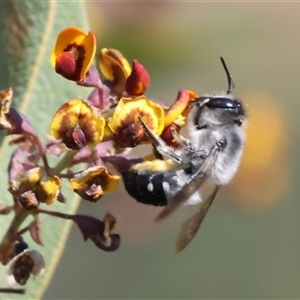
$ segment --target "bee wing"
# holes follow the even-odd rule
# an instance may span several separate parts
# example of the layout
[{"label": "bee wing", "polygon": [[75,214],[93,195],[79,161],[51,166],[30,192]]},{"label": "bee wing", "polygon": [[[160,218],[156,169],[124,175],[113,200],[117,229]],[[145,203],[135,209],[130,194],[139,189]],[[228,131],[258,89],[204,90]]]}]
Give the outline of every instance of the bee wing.
[{"label": "bee wing", "polygon": [[206,180],[209,172],[214,165],[220,150],[217,144],[212,149],[202,163],[195,173],[193,173],[181,190],[171,199],[169,204],[159,213],[155,219],[155,222],[158,222],[164,219],[174,212],[179,206],[186,202],[189,197],[199,189]]},{"label": "bee wing", "polygon": [[183,250],[192,240],[196,234],[204,218],[214,199],[220,187],[220,185],[216,185],[213,191],[209,196],[203,203],[200,209],[191,217],[184,221],[181,227],[181,230],[178,236],[176,247],[177,252],[179,252]]}]

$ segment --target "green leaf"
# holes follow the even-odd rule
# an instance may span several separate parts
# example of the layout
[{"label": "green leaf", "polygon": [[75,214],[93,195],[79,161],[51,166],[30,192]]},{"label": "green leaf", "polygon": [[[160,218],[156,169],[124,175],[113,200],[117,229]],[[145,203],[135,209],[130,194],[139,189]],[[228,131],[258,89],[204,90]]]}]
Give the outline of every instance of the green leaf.
[{"label": "green leaf", "polygon": [[[65,102],[74,97],[86,97],[90,91],[78,86],[73,82],[68,81],[56,74],[50,64],[50,54],[55,42],[57,34],[64,28],[70,26],[77,26],[85,30],[89,29],[84,2],[78,1],[63,1],[45,0],[41,1],[23,0],[0,1],[0,89],[12,87],[14,92],[13,106],[25,114],[44,142],[49,129],[50,122],[57,109]],[[62,253],[70,228],[72,223],[44,215],[41,218],[41,230],[44,247],[37,246],[26,233],[25,238],[31,248],[39,250],[44,256],[46,263],[46,270],[44,274],[33,281],[33,277],[26,283],[26,295],[1,295],[0,299],[14,299],[37,299],[41,298],[49,282]],[[13,148],[7,144],[9,140],[1,131],[0,162],[1,160],[0,177],[2,190],[0,204],[12,204],[12,197],[7,191],[7,165]],[[55,203],[49,209],[71,213],[76,211],[79,201],[68,189],[64,187],[63,192],[67,200],[67,204]],[[0,216],[0,238],[2,238],[8,227],[13,216]],[[6,286],[3,276],[6,267],[0,266],[0,288]],[[27,219],[27,224],[31,221]]]}]

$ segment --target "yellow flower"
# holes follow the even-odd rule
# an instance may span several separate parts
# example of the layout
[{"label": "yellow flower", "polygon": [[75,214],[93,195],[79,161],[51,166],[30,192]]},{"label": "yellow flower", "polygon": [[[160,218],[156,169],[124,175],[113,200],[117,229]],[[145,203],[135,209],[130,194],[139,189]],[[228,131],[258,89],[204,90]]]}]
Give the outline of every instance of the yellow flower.
[{"label": "yellow flower", "polygon": [[28,191],[33,189],[37,183],[41,180],[44,175],[45,174],[43,169],[39,167],[36,167],[29,170],[25,173],[16,179],[11,182],[11,186],[13,190],[17,190],[21,193]]},{"label": "yellow flower", "polygon": [[61,185],[61,181],[59,177],[55,176],[50,176],[45,179],[41,181],[35,186],[35,190],[34,191],[36,196],[40,203],[41,202],[45,203],[48,205],[52,204],[57,198],[59,194],[59,190]]},{"label": "yellow flower", "polygon": [[99,62],[100,69],[106,79],[110,81],[110,87],[115,93],[120,94],[125,91],[125,83],[127,78],[131,72],[131,66],[123,55],[119,51],[115,49],[111,49],[103,48],[100,53]]},{"label": "yellow flower", "polygon": [[120,176],[118,175],[114,175],[110,174],[104,166],[93,166],[84,171],[80,173],[75,175],[70,181],[70,185],[73,190],[77,193],[84,199],[93,202],[95,202],[100,199],[105,192],[114,192],[118,187]]},{"label": "yellow flower", "polygon": [[15,180],[11,181],[11,190],[13,194],[17,197],[21,205],[26,209],[32,209],[37,207],[41,202],[49,205],[55,201],[60,193],[61,181],[57,176],[47,176],[44,170],[40,167],[36,167],[29,170],[25,173]]},{"label": "yellow flower", "polygon": [[87,145],[93,147],[101,141],[104,134],[105,120],[102,116],[99,110],[92,106],[87,101],[80,99],[72,99],[59,108],[52,120],[50,128],[51,135],[55,138],[62,141],[69,149],[77,150]]},{"label": "yellow flower", "polygon": [[[194,99],[198,97],[198,96],[195,92],[188,90],[181,90],[178,94],[176,101],[165,111],[165,127],[169,126],[171,123],[175,123],[177,125],[181,127],[186,124],[186,118],[189,111],[190,105],[190,104]],[[182,121],[184,117],[185,121]]]},{"label": "yellow flower", "polygon": [[57,73],[70,80],[77,81],[81,81],[89,70],[95,55],[96,49],[96,38],[93,32],[89,31],[87,34],[79,28],[75,27],[67,27],[59,33],[57,38],[56,43],[51,55],[51,64],[55,69]]},{"label": "yellow flower", "polygon": [[108,126],[114,135],[113,138],[116,143],[119,147],[134,147],[141,143],[147,142],[148,140],[143,128],[139,121],[139,116],[147,127],[157,135],[160,135],[164,127],[164,111],[161,105],[153,101],[149,100],[143,96],[134,98],[121,98],[116,108],[112,117],[108,121]]},{"label": "yellow flower", "polygon": [[166,110],[165,109],[165,114],[164,129],[161,135],[161,137],[168,145],[174,147],[172,148],[177,148],[178,146],[177,142],[174,140],[172,132],[173,131],[179,132],[181,128],[186,125],[187,118],[191,105],[190,105],[193,100],[199,96],[195,92],[188,90],[181,90],[178,94],[176,101]]},{"label": "yellow flower", "polygon": [[13,90],[10,88],[6,88],[8,89],[0,90],[0,129],[11,129],[11,125],[7,119],[8,119],[7,115],[8,115],[10,109],[11,101],[12,103]]}]

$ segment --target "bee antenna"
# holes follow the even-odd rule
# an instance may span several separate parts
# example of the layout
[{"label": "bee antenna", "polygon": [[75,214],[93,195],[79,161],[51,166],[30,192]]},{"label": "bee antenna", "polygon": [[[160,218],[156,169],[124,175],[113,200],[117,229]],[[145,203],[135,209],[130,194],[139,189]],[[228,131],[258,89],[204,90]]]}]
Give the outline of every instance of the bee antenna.
[{"label": "bee antenna", "polygon": [[227,94],[230,94],[235,87],[235,85],[233,79],[230,74],[230,73],[224,60],[223,57],[220,57],[220,59],[222,63],[224,69],[226,73],[228,81],[228,85]]}]

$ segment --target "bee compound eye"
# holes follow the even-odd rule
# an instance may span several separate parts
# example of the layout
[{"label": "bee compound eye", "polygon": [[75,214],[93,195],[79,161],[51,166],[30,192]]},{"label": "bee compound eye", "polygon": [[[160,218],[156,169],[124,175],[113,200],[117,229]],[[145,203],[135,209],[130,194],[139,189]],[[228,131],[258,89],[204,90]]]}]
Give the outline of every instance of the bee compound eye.
[{"label": "bee compound eye", "polygon": [[212,97],[206,104],[207,107],[214,108],[234,109],[238,108],[241,105],[235,100],[233,100],[229,98],[225,97]]}]

